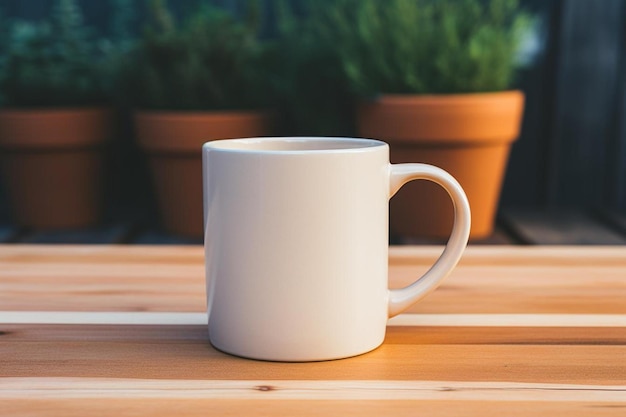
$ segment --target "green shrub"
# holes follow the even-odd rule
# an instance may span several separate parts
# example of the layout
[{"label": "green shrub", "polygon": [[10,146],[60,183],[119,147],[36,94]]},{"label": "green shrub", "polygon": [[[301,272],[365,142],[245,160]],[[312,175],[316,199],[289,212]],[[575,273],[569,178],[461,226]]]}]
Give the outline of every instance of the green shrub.
[{"label": "green shrub", "polygon": [[[276,19],[276,32],[275,40],[272,44],[271,73],[272,90],[285,121],[285,135],[306,135],[349,136],[354,134],[353,117],[353,98],[339,60],[330,42],[319,34],[316,4],[318,0],[274,0],[272,4]],[[327,7],[334,7],[334,2],[321,2]]]},{"label": "green shrub", "polygon": [[509,89],[513,81],[517,64],[517,54],[523,37],[530,28],[531,17],[519,9],[517,0],[335,0],[331,2],[320,1],[313,4],[310,17],[315,23],[317,35],[333,48],[354,91],[364,95],[373,95],[381,93],[457,93],[496,91]]},{"label": "green shrub", "polygon": [[144,32],[136,48],[132,50],[124,76],[125,93],[130,94],[131,104],[137,107],[151,109],[201,110],[254,108],[263,105],[266,98],[263,87],[264,45],[257,36],[258,10],[256,1],[248,3],[246,19],[242,22],[223,9],[204,4],[181,23],[175,20],[163,1],[152,0],[149,6],[152,23]]},{"label": "green shrub", "polygon": [[106,97],[103,87],[101,73],[104,55],[99,49],[90,29],[83,24],[81,11],[74,0],[58,0],[49,19],[35,23],[20,21],[8,22],[5,26],[6,30],[0,72],[0,92],[3,105],[21,107],[77,106],[102,103]]}]

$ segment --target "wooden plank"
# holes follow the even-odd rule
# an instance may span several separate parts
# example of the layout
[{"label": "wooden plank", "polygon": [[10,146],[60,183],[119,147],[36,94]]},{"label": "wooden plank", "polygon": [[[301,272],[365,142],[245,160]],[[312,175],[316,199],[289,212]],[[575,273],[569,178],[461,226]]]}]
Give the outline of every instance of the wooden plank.
[{"label": "wooden plank", "polygon": [[[141,266],[148,268],[155,265],[162,266],[204,266],[204,250],[202,246],[194,245],[155,246],[139,245],[0,245],[0,263],[4,266],[14,266],[19,265],[25,268],[22,272],[27,273],[29,264],[35,267],[40,266],[64,264],[69,267],[69,271],[91,265],[101,269],[104,265]],[[533,246],[469,246],[463,255],[461,265],[509,266],[513,269],[531,263],[535,266],[573,267],[588,266],[594,263],[603,266],[626,267],[625,248],[617,246],[549,246],[545,247]],[[391,267],[406,265],[411,265],[427,267],[434,262],[443,250],[443,246],[390,246],[389,251],[389,262]],[[4,277],[6,269],[0,271],[0,277]],[[159,268],[150,270],[158,274]]]},{"label": "wooden plank", "polygon": [[68,262],[80,264],[89,263],[138,263],[183,264],[203,262],[203,248],[198,246],[186,246],[182,245],[170,246],[122,245],[0,245],[0,262],[19,262],[23,261],[36,262]]},{"label": "wooden plank", "polygon": [[516,235],[521,241],[528,244],[551,245],[626,245],[626,237],[601,223],[582,211],[574,210],[548,210],[544,211],[513,209],[508,209],[501,214],[502,221],[512,234]]},{"label": "wooden plank", "polygon": [[[569,346],[602,345],[626,346],[626,325],[615,327],[579,326],[535,326],[531,324],[524,326],[468,326],[460,324],[455,326],[443,326],[433,325],[429,326],[413,325],[402,326],[391,324],[387,329],[386,344],[451,345],[560,345]],[[10,324],[2,323],[0,336],[3,343],[10,342],[14,343],[69,342],[80,340],[96,343],[100,341],[150,343],[165,341],[180,343],[189,343],[194,342],[207,343],[207,324],[163,324],[159,325],[107,324],[94,325],[90,324]]]},{"label": "wooden plank", "polygon": [[[339,361],[304,363],[277,363],[245,360],[219,352],[208,344],[204,326],[191,329],[180,326],[158,328],[161,339],[154,339],[154,328],[149,329],[149,336],[142,336],[146,328],[122,326],[123,338],[96,336],[100,327],[76,328],[71,325],[54,329],[64,338],[44,338],[37,335],[41,325],[6,328],[0,348],[0,376],[4,378],[81,378],[86,383],[95,378],[198,380],[343,380],[348,375],[350,380],[432,381],[515,382],[556,384],[609,385],[626,385],[626,346],[623,342],[624,329],[606,329],[602,337],[613,340],[615,344],[585,344],[578,341],[573,333],[560,334],[560,329],[553,329],[552,335],[544,332],[544,339],[533,335],[534,329],[522,330],[516,341],[495,328],[477,328],[473,334],[457,335],[448,329],[448,336],[439,331],[439,337],[423,343],[417,340],[428,340],[428,333],[414,327],[417,334],[391,328],[384,344],[370,353]],[[457,343],[463,337],[478,341],[484,336],[493,343]],[[120,331],[115,325],[102,330],[106,335]],[[585,329],[579,329],[579,336],[585,338]]]},{"label": "wooden plank", "polygon": [[[468,314],[454,314],[405,313],[392,317],[387,323],[392,326],[435,327],[447,326],[452,327],[464,326],[469,327],[585,327],[626,327],[626,314]],[[0,324],[49,324],[100,325],[116,324],[127,325],[207,325],[207,312],[118,312],[104,311],[100,312],[86,311],[78,313],[74,311],[0,311]]]},{"label": "wooden plank", "polygon": [[[291,400],[305,397],[310,400],[479,400],[488,395],[498,394],[496,401],[521,401],[535,400],[539,392],[544,400],[561,401],[606,401],[625,402],[623,395],[626,391],[626,386],[607,386],[531,383],[492,383],[445,381],[370,381],[340,380],[326,381],[304,380],[274,380],[269,383],[263,380],[253,381],[195,380],[191,381],[177,380],[130,380],[114,378],[96,378],[88,380],[80,378],[40,378],[30,382],[23,378],[11,378],[0,382],[5,394],[0,392],[0,397],[18,398],[23,397],[54,398],[59,396],[73,398],[109,398],[112,392],[136,391],[131,396],[148,399],[157,398],[197,399],[229,399],[252,400],[263,398],[267,400]],[[24,382],[29,382],[29,389],[23,389]]]},{"label": "wooden plank", "polygon": [[[82,246],[0,245],[0,310],[13,311],[130,311],[204,312],[206,308],[203,249],[197,246]],[[557,313],[580,314],[626,314],[626,282],[626,247],[483,247],[475,246],[469,248],[458,266],[440,288],[409,310],[415,313],[442,314],[536,314]],[[392,287],[406,286],[429,268],[441,251],[442,247],[392,247],[390,251],[390,283]]]},{"label": "wooden plank", "polygon": [[473,416],[517,416],[552,417],[562,415],[570,417],[623,417],[624,407],[623,402],[601,401],[581,401],[577,402],[555,401],[488,401],[462,400],[451,402],[447,400],[340,400],[321,401],[299,399],[268,402],[262,399],[252,400],[236,400],[154,398],[148,401],[140,398],[74,399],[38,399],[32,397],[28,399],[8,400],[0,400],[0,405],[7,415],[16,416],[62,416],[66,417],[103,416],[115,415],[119,417],[145,415],[156,417],[165,416],[175,416],[204,417],[208,415],[228,416],[232,415],[277,416],[344,416],[351,417],[371,415],[384,416],[412,417],[418,415],[426,415],[432,417],[447,417],[456,415]]}]

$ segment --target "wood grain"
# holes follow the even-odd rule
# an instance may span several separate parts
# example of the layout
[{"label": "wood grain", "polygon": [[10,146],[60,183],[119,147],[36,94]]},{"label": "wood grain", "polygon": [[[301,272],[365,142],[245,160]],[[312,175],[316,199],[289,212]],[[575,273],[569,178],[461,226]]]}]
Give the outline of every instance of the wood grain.
[{"label": "wood grain", "polygon": [[624,329],[579,329],[576,333],[570,329],[518,329],[514,332],[507,328],[448,329],[390,328],[384,344],[375,351],[353,358],[339,361],[287,364],[249,361],[224,354],[208,345],[205,326],[79,326],[3,325],[0,349],[0,377],[55,377],[177,379],[269,379],[273,380],[306,379],[400,380],[491,381],[626,385],[626,346],[624,342]]},{"label": "wood grain", "polygon": [[269,401],[261,399],[253,400],[177,399],[151,399],[147,401],[141,398],[71,399],[31,399],[0,400],[0,406],[7,415],[19,417],[30,416],[60,416],[69,417],[102,416],[134,417],[144,415],[153,417],[166,416],[174,416],[205,417],[209,415],[223,416],[248,415],[261,416],[300,416],[304,417],[323,416],[344,416],[348,417],[383,416],[413,417],[423,415],[431,417],[470,416],[506,416],[517,417],[521,416],[546,417],[562,416],[575,417],[623,417],[626,406],[623,402],[582,401],[578,402],[556,401],[493,401],[405,400],[336,400],[326,401],[297,399],[293,400]]},{"label": "wood grain", "polygon": [[[242,359],[219,352],[209,345],[204,317],[204,267],[201,247],[47,246],[0,246],[0,414],[21,416],[180,415],[416,415],[609,416],[624,416],[626,407],[626,247],[573,248],[472,247],[445,284],[408,313],[389,323],[384,345],[369,353],[345,360],[308,363],[274,363]],[[399,247],[390,249],[390,285],[404,286],[429,267],[443,248],[439,247]],[[134,319],[146,320],[146,324],[133,324]]]},{"label": "wood grain", "polygon": [[[626,315],[616,314],[440,314],[418,313],[403,313],[388,320],[388,325],[395,326],[429,327],[434,326],[497,327],[579,327],[626,327]],[[92,325],[121,324],[128,325],[207,325],[208,319],[206,312],[102,312],[50,311],[46,312],[36,311],[3,311],[0,317],[0,324],[53,324]]]},{"label": "wood grain", "polygon": [[[206,310],[203,256],[202,247],[82,246],[42,246],[0,245],[0,311],[163,311],[202,312]],[[439,289],[409,310],[415,313],[523,313],[626,314],[626,288],[623,283],[626,265],[626,253],[622,247],[595,247],[591,248],[569,247],[499,247],[470,247],[458,267]],[[407,285],[429,268],[443,248],[438,247],[397,247],[390,250],[390,286],[395,287]]]},{"label": "wood grain", "polygon": [[312,400],[479,400],[497,395],[494,401],[603,401],[622,402],[626,386],[602,386],[565,384],[497,383],[442,381],[420,381],[340,380],[326,381],[304,380],[273,380],[270,385],[266,380],[235,381],[221,380],[157,380],[101,378],[88,379],[82,378],[39,378],[36,382],[23,378],[6,378],[0,381],[0,398],[57,398],[61,396],[68,398],[110,398],[112,392],[131,391],[130,397],[150,399],[157,398],[198,399],[231,399],[252,400],[262,398],[269,400],[287,400],[305,397]]}]

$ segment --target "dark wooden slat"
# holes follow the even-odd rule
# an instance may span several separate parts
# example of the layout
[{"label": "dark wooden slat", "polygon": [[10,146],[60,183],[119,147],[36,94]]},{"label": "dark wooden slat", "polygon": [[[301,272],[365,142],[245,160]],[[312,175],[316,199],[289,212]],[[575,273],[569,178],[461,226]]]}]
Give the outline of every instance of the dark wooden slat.
[{"label": "dark wooden slat", "polygon": [[53,243],[62,244],[109,244],[126,243],[131,232],[131,226],[127,225],[111,225],[96,228],[72,230],[37,231],[27,234],[18,241],[24,243],[49,244]]},{"label": "dark wooden slat", "polygon": [[604,225],[581,211],[571,210],[567,211],[561,210],[542,211],[520,210],[508,209],[503,212],[502,219],[512,234],[516,235],[523,243],[532,244],[555,245],[619,245],[626,244],[626,237]]},{"label": "dark wooden slat", "polygon": [[[626,42],[622,42],[621,57],[622,57],[619,88],[617,104],[614,118],[616,126],[616,139],[609,151],[613,157],[609,160],[610,164],[607,169],[607,181],[610,185],[611,189],[608,198],[608,203],[614,208],[626,213],[626,73],[623,69],[626,62]],[[626,25],[623,25],[622,33],[626,32]]]},{"label": "dark wooden slat", "polygon": [[626,211],[621,213],[611,210],[609,211],[601,211],[599,214],[600,219],[607,223],[610,227],[614,229],[626,237]]},{"label": "dark wooden slat", "polygon": [[150,244],[165,245],[180,244],[184,245],[191,244],[203,244],[203,238],[201,237],[193,238],[195,237],[188,237],[172,235],[161,231],[148,230],[139,233],[130,240],[129,243],[136,244],[145,244],[152,245]]},{"label": "dark wooden slat", "polygon": [[519,139],[513,145],[502,191],[501,201],[508,206],[540,206],[546,203],[545,179],[547,148],[550,143],[549,138],[554,111],[556,84],[556,68],[561,11],[560,1],[530,0],[523,0],[519,3],[532,13],[540,23],[537,35],[537,53],[532,63],[527,67],[520,68],[517,75],[517,87],[524,91],[526,98],[522,127]]},{"label": "dark wooden slat", "polygon": [[562,5],[558,49],[555,111],[551,138],[552,144],[548,157],[549,167],[546,180],[548,202],[553,206],[571,206],[602,205],[611,191],[607,172],[613,161],[611,153],[617,136],[613,119],[618,104],[618,90],[622,69],[619,64],[622,56],[624,17],[624,0],[589,1],[585,0],[560,1]]}]

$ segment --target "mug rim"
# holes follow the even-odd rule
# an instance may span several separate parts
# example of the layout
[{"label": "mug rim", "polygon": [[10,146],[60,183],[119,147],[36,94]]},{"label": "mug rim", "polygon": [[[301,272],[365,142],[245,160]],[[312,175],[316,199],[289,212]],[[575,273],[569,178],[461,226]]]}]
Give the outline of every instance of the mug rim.
[{"label": "mug rim", "polygon": [[[340,137],[304,136],[273,136],[269,137],[255,137],[213,140],[203,144],[203,150],[239,153],[260,154],[301,154],[324,153],[352,153],[365,152],[381,148],[388,147],[387,143],[379,140],[366,138]],[[261,145],[270,143],[272,142],[294,144],[326,144],[327,148],[323,146],[319,148],[305,147],[298,149],[262,148]],[[332,143],[336,147],[329,147]]]}]

